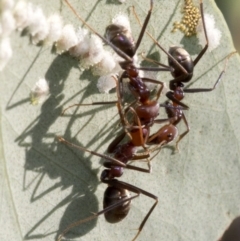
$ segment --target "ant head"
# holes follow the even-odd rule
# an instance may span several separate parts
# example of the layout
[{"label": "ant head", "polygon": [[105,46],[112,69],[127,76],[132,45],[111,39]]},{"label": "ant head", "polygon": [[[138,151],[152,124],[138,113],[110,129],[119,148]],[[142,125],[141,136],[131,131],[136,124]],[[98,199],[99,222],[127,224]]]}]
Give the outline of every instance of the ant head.
[{"label": "ant head", "polygon": [[133,57],[135,48],[133,39],[128,29],[123,26],[115,24],[111,24],[106,28],[105,35],[106,39],[126,54],[131,57]]},{"label": "ant head", "polygon": [[[190,74],[193,72],[194,65],[190,55],[185,49],[181,47],[174,46],[169,48],[169,53],[179,64],[183,66],[186,71]],[[171,74],[175,77],[177,77],[183,74],[182,69],[181,71],[179,67],[176,63],[175,64],[171,58],[168,58],[169,66],[171,66],[174,70]]]}]

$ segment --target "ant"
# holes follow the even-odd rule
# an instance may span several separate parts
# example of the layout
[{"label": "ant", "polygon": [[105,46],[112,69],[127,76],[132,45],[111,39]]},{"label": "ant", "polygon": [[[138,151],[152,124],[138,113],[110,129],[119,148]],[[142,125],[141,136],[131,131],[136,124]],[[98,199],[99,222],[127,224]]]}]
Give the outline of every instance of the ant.
[{"label": "ant", "polygon": [[[136,112],[136,110],[131,107],[128,108],[134,114],[134,120],[131,126],[125,119],[125,112],[124,114],[119,100],[118,104],[118,110],[121,121],[123,126],[127,126],[127,132],[125,129],[125,133],[129,134],[130,138],[135,146],[142,146],[148,153],[153,151],[156,149],[160,148],[165,145],[174,140],[178,133],[176,126],[180,120],[182,116],[182,108],[177,106],[171,105],[167,103],[161,106],[165,107],[168,117],[167,119],[153,119],[152,122],[153,123],[161,124],[165,122],[171,123],[162,127],[155,133],[150,136],[150,126],[148,125],[149,121],[144,121],[151,115],[143,109],[142,112]],[[119,143],[125,136],[117,138],[111,143],[108,148],[108,152],[111,153],[111,146],[114,146]],[[144,146],[149,145],[155,144],[157,145],[154,149],[150,150]],[[119,87],[117,90],[118,101],[120,98]],[[118,87],[118,83],[115,79],[116,85]]]},{"label": "ant", "polygon": [[[126,132],[122,133],[115,138],[108,147],[107,152],[113,155],[112,157],[102,154],[74,144],[66,140],[62,137],[57,137],[60,142],[72,147],[80,149],[81,151],[88,152],[105,160],[103,165],[106,169],[103,170],[100,178],[102,183],[104,183],[108,185],[104,193],[103,210],[100,211],[84,219],[71,224],[66,228],[58,238],[58,241],[60,241],[65,234],[72,228],[81,224],[89,221],[103,214],[104,214],[106,221],[113,223],[121,222],[128,214],[130,209],[131,201],[141,194],[149,197],[155,200],[154,204],[151,207],[138,227],[138,231],[132,240],[136,240],[152,212],[158,203],[158,199],[155,195],[135,186],[117,179],[123,175],[124,168],[146,173],[151,173],[151,167],[149,151],[144,153],[137,153],[137,147],[141,145],[144,138],[147,144],[156,144],[160,147],[170,141],[169,136],[173,137],[176,136],[175,130],[178,130],[172,124],[173,129],[170,128],[166,131],[157,133],[158,137],[158,143],[148,143],[147,139],[149,136],[150,129],[141,123],[135,111],[131,106],[129,110],[136,114],[137,124],[131,125],[125,120],[125,114],[120,103],[120,96],[117,79],[115,79],[117,87],[117,92],[118,100],[117,105],[120,118],[122,122],[129,128],[128,133],[132,138],[128,141],[120,145],[126,134]],[[129,161],[143,160],[141,159],[147,159],[148,167],[147,169],[128,164]],[[135,195],[130,197],[129,191],[135,193]],[[160,121],[166,121],[165,119]]]},{"label": "ant", "polygon": [[[118,55],[125,60],[119,63],[121,67],[124,71],[119,79],[119,83],[121,99],[123,99],[123,78],[129,77],[129,88],[132,94],[144,105],[150,108],[155,109],[153,114],[153,118],[158,115],[158,103],[155,101],[149,103],[150,92],[144,82],[149,82],[162,85],[158,93],[158,99],[163,87],[163,83],[159,81],[146,78],[141,78],[139,75],[139,70],[148,70],[157,71],[161,70],[166,71],[170,71],[169,66],[164,66],[164,68],[153,68],[155,69],[140,67],[135,67],[134,62],[133,56],[135,55],[138,48],[141,42],[146,28],[150,18],[153,6],[153,0],[150,0],[150,8],[146,17],[138,38],[136,44],[132,40],[132,39],[127,33],[126,28],[120,25],[115,24],[111,24],[106,28],[105,37],[102,36],[83,20],[67,0],[64,0],[77,17],[95,34],[100,38],[115,51]],[[117,103],[115,102],[104,102],[107,104]],[[101,101],[97,103],[102,103]],[[72,106],[77,106],[76,104]]]},{"label": "ant", "polygon": [[[136,240],[144,226],[146,222],[156,206],[158,202],[158,198],[154,195],[142,189],[128,183],[116,179],[122,176],[124,168],[138,171],[148,173],[151,171],[149,165],[149,169],[146,169],[126,164],[130,161],[149,158],[149,154],[136,155],[136,147],[131,140],[123,144],[118,144],[117,142],[111,144],[111,151],[114,155],[114,157],[109,156],[95,152],[80,146],[75,145],[67,141],[62,137],[58,137],[59,141],[69,146],[74,147],[100,157],[106,160],[103,165],[106,169],[103,170],[100,178],[102,182],[108,185],[106,189],[104,194],[103,205],[103,210],[102,210],[83,220],[78,221],[68,226],[58,238],[58,241],[60,241],[65,234],[72,228],[81,224],[89,221],[103,214],[104,214],[106,220],[111,223],[115,223],[119,222],[123,219],[128,215],[130,209],[131,201],[137,197],[142,194],[151,198],[155,200],[154,204],[151,207],[139,226],[138,231],[133,240]],[[130,195],[129,191],[135,193],[134,197]],[[118,136],[119,139],[123,138],[123,136]]]},{"label": "ant", "polygon": [[[175,126],[182,120],[184,121],[185,125],[188,128],[181,134],[180,134],[176,143],[176,149],[179,150],[178,145],[179,143],[182,139],[190,130],[187,120],[183,111],[183,110],[185,110],[179,107],[184,105],[180,102],[184,97],[184,91],[186,90],[190,90],[189,92],[189,93],[206,91],[210,91],[214,89],[217,85],[221,79],[223,74],[225,73],[227,65],[229,58],[234,54],[238,52],[234,51],[226,56],[226,59],[224,68],[219,75],[215,84],[213,88],[212,89],[184,89],[183,90],[181,86],[177,86],[174,91],[169,92],[167,92],[172,94],[172,99],[168,98],[173,101],[172,102],[168,101],[167,100],[163,106],[164,106],[168,116],[170,124],[168,125],[163,126],[159,131],[159,136],[158,137],[158,132],[148,138],[148,145],[152,144],[156,144],[162,142],[161,136],[160,133],[167,131],[168,128],[172,129],[174,125]],[[161,120],[155,120],[155,123],[161,123]],[[183,107],[188,107],[184,104],[185,106]],[[176,99],[177,101],[174,100]]]},{"label": "ant", "polygon": [[[141,145],[146,149],[145,144],[149,134],[149,129],[154,123],[154,121],[159,114],[159,110],[160,106],[157,101],[159,98],[163,88],[164,87],[163,82],[147,78],[142,78],[139,74],[139,70],[158,71],[172,71],[171,67],[161,64],[162,68],[138,67],[135,66],[133,58],[142,40],[144,34],[152,12],[153,6],[153,0],[150,0],[150,8],[146,17],[138,38],[135,45],[133,42],[131,37],[127,34],[126,35],[127,30],[122,26],[115,24],[109,25],[106,29],[105,37],[102,36],[97,32],[82,19],[68,1],[69,0],[64,0],[78,18],[95,34],[99,37],[115,51],[124,60],[119,63],[122,69],[124,70],[122,74],[118,79],[119,85],[117,85],[117,93],[119,89],[120,101],[122,104],[123,100],[123,78],[129,78],[129,88],[136,100],[133,104],[135,108],[127,108],[126,113],[129,110],[134,114],[135,118],[139,119],[141,123],[140,126],[144,125],[146,129],[145,140],[143,142],[143,132],[144,130],[140,127],[135,128],[134,123],[132,128],[136,129],[136,133],[130,130],[130,136],[135,140],[140,138]],[[158,91],[156,96],[156,100],[150,100],[150,91],[144,82],[148,82],[158,84],[161,86]],[[68,108],[74,107],[72,106],[107,104],[118,104],[118,101],[112,101],[110,102],[96,102],[89,104],[77,104],[70,106],[62,112],[64,113]],[[174,58],[165,51],[173,63],[178,61],[174,59]],[[187,72],[184,68],[180,66],[180,69],[183,69],[183,72]],[[126,125],[126,121],[124,121],[124,128]],[[124,120],[124,117],[120,118]],[[134,138],[133,134],[136,134]]]},{"label": "ant", "polygon": [[[176,46],[170,47],[169,52],[168,58],[168,62],[172,76],[175,78],[169,81],[169,90],[166,94],[166,97],[173,103],[167,102],[166,109],[168,113],[170,106],[175,108],[175,110],[171,112],[170,116],[175,116],[176,118],[175,125],[183,119],[187,129],[185,132],[180,135],[176,144],[176,149],[178,149],[178,144],[183,137],[188,133],[190,129],[186,118],[182,110],[184,109],[189,109],[188,105],[187,105],[182,102],[185,93],[189,93],[208,92],[213,91],[217,86],[226,70],[227,63],[229,59],[236,51],[231,53],[226,56],[226,62],[224,68],[219,75],[212,88],[194,88],[190,89],[186,87],[185,89],[183,84],[190,81],[193,76],[194,68],[206,52],[207,51],[209,42],[205,24],[204,16],[203,11],[203,4],[202,0],[198,0],[200,1],[200,9],[202,22],[206,43],[204,47],[195,59],[193,60],[188,52],[184,48]],[[148,35],[154,42],[159,48],[165,52],[164,48],[156,41],[150,33],[146,31]],[[158,65],[162,66],[162,64],[158,62],[144,57],[145,59]],[[133,6],[134,15],[142,27],[142,25],[137,15]],[[178,107],[180,106],[184,107],[182,109]],[[177,61],[173,61],[174,58]]]}]

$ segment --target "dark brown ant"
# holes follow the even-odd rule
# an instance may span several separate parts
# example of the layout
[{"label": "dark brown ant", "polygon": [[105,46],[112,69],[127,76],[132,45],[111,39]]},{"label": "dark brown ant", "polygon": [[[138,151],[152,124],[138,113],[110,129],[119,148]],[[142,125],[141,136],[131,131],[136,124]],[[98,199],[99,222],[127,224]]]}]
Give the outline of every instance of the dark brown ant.
[{"label": "dark brown ant", "polygon": [[[170,93],[173,93],[173,98],[172,104],[170,101],[166,101],[162,106],[165,106],[165,110],[166,110],[169,122],[170,123],[162,127],[159,131],[152,135],[148,137],[147,143],[148,145],[161,143],[164,144],[168,143],[167,141],[167,137],[171,139],[170,137],[174,132],[175,134],[174,127],[182,120],[183,120],[185,124],[187,129],[181,134],[180,134],[176,143],[176,148],[178,151],[178,145],[179,143],[182,139],[190,130],[187,120],[183,111],[183,110],[185,110],[180,108],[180,104],[182,106],[180,101],[184,98],[184,91],[185,91],[181,86],[177,86],[173,92]],[[219,75],[215,84],[213,88],[211,89],[214,89],[220,80],[223,74],[225,73],[228,61],[231,56],[237,52],[235,51],[227,55],[224,68]],[[162,123],[162,121],[167,121],[165,120],[159,120],[155,119],[153,123]],[[199,90],[203,90],[201,89],[196,89]],[[170,136],[169,135],[169,131],[170,132]],[[165,139],[165,143],[163,142]],[[176,99],[177,101],[174,100]],[[165,133],[166,135],[163,134]]]},{"label": "dark brown ant", "polygon": [[[190,81],[193,76],[194,68],[205,53],[207,51],[209,42],[208,39],[205,23],[203,11],[203,5],[202,0],[198,0],[200,1],[200,9],[203,28],[206,41],[206,45],[205,46],[194,60],[193,60],[188,52],[184,48],[175,46],[170,48],[168,58],[169,67],[171,67],[171,73],[174,79],[170,80],[169,85],[170,90],[166,94],[167,98],[173,102],[171,104],[165,107],[168,111],[170,106],[175,108],[172,113],[176,113],[169,115],[173,117],[175,114],[176,120],[172,124],[176,125],[183,119],[187,129],[185,132],[180,135],[178,140],[176,144],[176,148],[178,149],[178,144],[181,139],[188,133],[190,129],[182,109],[178,107],[182,105],[183,109],[189,109],[189,107],[185,104],[182,101],[184,97],[184,93],[189,93],[208,92],[213,91],[221,80],[222,76],[225,72],[228,60],[236,51],[231,53],[226,57],[226,61],[225,66],[223,70],[220,74],[212,88],[194,88],[190,89],[186,87],[185,89],[183,84]],[[164,49],[153,37],[150,33],[146,31],[146,32],[155,43],[158,47],[166,53]],[[147,58],[143,58],[158,65],[162,66],[162,64]],[[140,25],[142,25],[137,15],[133,6],[134,15],[135,15]]]},{"label": "dark brown ant", "polygon": [[[141,109],[141,105],[135,108],[129,107],[130,111],[132,112],[134,117],[132,126],[125,119],[125,113],[123,113],[122,107],[120,103],[120,95],[118,86],[118,82],[116,81],[118,101],[118,108],[120,119],[122,124],[125,128],[125,132],[129,135],[131,140],[136,147],[141,146],[149,153],[156,149],[160,150],[163,145],[165,145],[174,140],[178,133],[176,126],[184,115],[182,111],[182,107],[181,107],[167,103],[161,106],[165,107],[168,117],[167,119],[157,119],[153,118],[151,124],[155,123],[160,124],[167,122],[171,123],[162,127],[155,133],[150,136],[150,129],[149,120],[151,117],[150,113],[146,112],[145,108]],[[116,145],[120,143],[123,138],[117,138],[108,146],[108,151],[110,154],[112,149],[111,147]],[[158,145],[154,149],[150,150],[144,145],[151,145],[153,144]]]},{"label": "dark brown ant", "polygon": [[[105,189],[103,204],[103,210],[102,210],[83,220],[78,221],[68,226],[58,238],[58,241],[60,241],[65,234],[72,228],[81,224],[89,221],[103,214],[108,222],[113,223],[119,222],[127,216],[130,209],[131,200],[137,197],[141,194],[145,195],[155,200],[154,204],[151,207],[141,223],[138,228],[138,231],[133,240],[137,238],[144,226],[146,222],[156,206],[158,202],[158,198],[154,195],[144,190],[125,182],[117,180],[117,178],[121,177],[123,173],[123,169],[125,168],[142,172],[149,173],[151,170],[150,166],[146,169],[126,164],[130,161],[148,158],[149,156],[148,154],[136,155],[136,147],[132,141],[119,145],[118,144],[113,147],[112,145],[114,157],[112,157],[89,150],[80,146],[75,145],[67,141],[63,137],[58,137],[59,141],[68,145],[90,153],[94,155],[98,156],[106,160],[103,165],[106,169],[103,170],[101,176],[101,181],[109,186]],[[135,196],[130,196],[129,191],[135,193]],[[121,135],[117,138],[123,138]]]},{"label": "dark brown ant", "polygon": [[[206,42],[205,46],[198,55],[194,61],[188,52],[184,48],[176,46],[170,48],[168,53],[168,62],[172,76],[175,78],[170,80],[169,87],[170,91],[166,93],[166,96],[175,103],[182,106],[187,109],[190,109],[187,105],[181,102],[184,97],[184,93],[208,92],[214,90],[221,78],[221,76],[219,77],[212,88],[203,88],[191,89],[185,88],[183,83],[187,83],[192,79],[193,75],[194,68],[205,53],[208,47],[208,38],[206,30],[204,17],[203,14],[203,5],[202,0],[198,0],[200,1],[200,8],[201,16]],[[146,32],[155,43],[158,47],[166,53],[163,47],[154,39],[150,33],[146,31]],[[135,15],[140,25],[142,25],[137,15],[133,6],[134,15]],[[163,65],[155,61],[147,58],[143,58],[150,61],[158,65]]]},{"label": "dark brown ant", "polygon": [[[180,101],[184,98],[184,93],[210,92],[214,90],[221,79],[222,75],[225,71],[222,71],[212,88],[197,88],[191,89],[185,88],[183,83],[187,83],[191,80],[193,76],[194,68],[202,57],[207,51],[209,42],[205,24],[204,16],[203,11],[203,4],[202,0],[198,0],[200,1],[200,9],[203,28],[206,41],[205,47],[201,51],[195,59],[193,60],[188,52],[183,48],[175,46],[170,48],[169,53],[171,55],[177,60],[178,64],[174,63],[169,57],[168,60],[169,66],[171,66],[173,70],[171,73],[174,79],[170,81],[169,85],[170,91],[166,95],[169,99],[178,104],[188,109],[189,107]],[[183,74],[181,69],[179,68],[179,64],[186,70],[187,70],[187,74]]]},{"label": "dark brown ant", "polygon": [[[143,78],[139,76],[139,70],[145,70],[158,71],[162,70],[166,71],[170,71],[172,68],[161,64],[164,68],[136,67],[134,64],[133,58],[140,44],[150,18],[153,6],[153,0],[150,1],[150,8],[146,17],[138,38],[136,44],[134,44],[126,29],[122,26],[114,24],[109,25],[106,29],[105,38],[99,34],[81,18],[67,0],[65,1],[79,19],[94,33],[98,36],[115,51],[118,55],[125,60],[119,63],[124,71],[117,82],[118,101],[104,102],[97,102],[89,104],[76,104],[69,107],[63,111],[63,113],[69,108],[74,106],[108,104],[115,104],[119,105],[118,109],[122,109],[122,104],[118,104],[122,103],[123,95],[123,78],[129,77],[129,88],[136,100],[133,104],[133,108],[130,107],[125,110],[126,113],[130,110],[134,117],[133,123],[130,126],[125,119],[125,114],[120,114],[121,121],[126,133],[129,135],[135,146],[142,146],[147,152],[146,142],[147,144],[150,132],[150,128],[154,123],[154,121],[159,114],[160,105],[157,101],[159,98],[163,88],[163,82],[147,78]],[[156,100],[150,100],[150,91],[144,82],[149,82],[161,85],[156,96]],[[172,62],[178,62],[167,53]],[[111,144],[108,150],[111,153]],[[116,143],[118,143],[118,136],[116,139]],[[187,72],[183,68],[183,72]],[[161,146],[161,142],[157,145]],[[115,145],[114,140],[112,145]]]},{"label": "dark brown ant", "polygon": [[[203,11],[203,5],[202,0],[198,0],[200,1],[200,9],[202,22],[206,43],[204,47],[195,59],[193,60],[188,52],[184,48],[176,46],[170,48],[169,50],[168,61],[169,65],[171,68],[171,73],[174,79],[170,80],[169,86],[170,90],[166,95],[167,97],[175,103],[182,106],[187,109],[189,109],[189,107],[180,101],[184,98],[184,93],[210,92],[214,90],[220,81],[222,76],[225,72],[225,68],[220,74],[212,88],[195,88],[193,89],[185,88],[183,83],[187,83],[191,80],[193,76],[194,68],[205,53],[207,51],[209,42],[206,29]],[[147,33],[157,45],[161,50],[164,50],[162,46],[147,32]],[[234,52],[229,54],[226,58],[229,59],[230,56],[237,52]],[[159,65],[163,65],[162,64],[152,60],[149,60]],[[186,73],[182,72],[184,68],[188,72]],[[141,24],[135,12],[134,13],[137,18],[139,23]],[[173,61],[174,58],[177,61]],[[173,58],[170,57],[171,55]]]},{"label": "dark brown ant", "polygon": [[[124,71],[119,79],[119,90],[121,103],[123,99],[123,78],[129,78],[129,88],[131,92],[136,99],[136,104],[134,109],[142,124],[148,126],[152,126],[154,123],[154,119],[158,116],[159,112],[159,104],[157,101],[159,98],[163,88],[163,82],[147,78],[143,78],[139,76],[139,70],[158,71],[171,71],[171,67],[161,64],[160,65],[164,68],[137,67],[134,64],[133,56],[134,56],[141,42],[151,15],[153,7],[153,0],[150,0],[150,8],[146,17],[138,38],[136,44],[133,43],[132,38],[127,35],[126,32],[127,30],[122,26],[114,24],[109,25],[106,29],[105,38],[98,33],[82,19],[68,1],[69,0],[64,0],[78,18],[95,34],[99,37],[115,51],[118,55],[125,60],[119,63]],[[150,91],[144,82],[148,82],[158,84],[161,86],[158,90],[156,100],[150,100]],[[116,104],[117,102],[97,102],[89,105],[103,104]],[[177,64],[177,61],[170,55],[166,52],[170,59]],[[180,66],[180,69],[183,69],[183,72],[187,72],[184,68]],[[69,107],[76,106],[80,105],[76,104]],[[81,105],[87,105],[89,104],[79,104]],[[68,108],[63,111],[64,113]]]},{"label": "dark brown ant", "polygon": [[[103,204],[103,209],[95,214],[85,219],[73,223],[67,227],[59,237],[57,241],[60,241],[65,234],[72,228],[81,224],[89,221],[103,214],[108,222],[113,223],[119,222],[127,216],[130,209],[131,201],[132,200],[142,194],[155,200],[154,204],[153,204],[139,226],[138,231],[133,240],[136,240],[148,219],[158,202],[158,198],[154,195],[144,190],[130,184],[116,179],[123,175],[124,168],[147,173],[151,173],[151,167],[149,151],[142,153],[137,153],[137,147],[142,145],[147,142],[150,130],[149,126],[142,125],[138,115],[132,107],[128,108],[136,117],[131,126],[125,118],[125,114],[121,104],[118,84],[118,80],[115,79],[117,87],[117,95],[118,99],[117,104],[120,119],[122,123],[128,130],[123,132],[114,139],[108,147],[107,152],[114,155],[112,157],[98,153],[66,141],[63,137],[58,137],[59,141],[68,145],[90,153],[106,160],[102,165],[106,168],[101,175],[101,182],[105,183],[109,186],[105,189]],[[143,159],[147,159],[148,169],[142,168],[128,164],[131,161],[141,160]],[[131,137],[129,141],[122,144],[120,144],[125,136],[127,132]],[[160,148],[162,144],[160,142],[156,144]],[[135,195],[131,197],[129,192],[135,193]]]}]

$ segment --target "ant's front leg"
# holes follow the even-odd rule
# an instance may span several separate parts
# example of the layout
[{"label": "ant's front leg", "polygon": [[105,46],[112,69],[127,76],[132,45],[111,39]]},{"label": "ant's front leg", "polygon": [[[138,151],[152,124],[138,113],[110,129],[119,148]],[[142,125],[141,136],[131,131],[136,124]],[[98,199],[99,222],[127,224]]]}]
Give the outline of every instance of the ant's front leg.
[{"label": "ant's front leg", "polygon": [[189,93],[207,92],[210,92],[214,90],[217,86],[226,70],[227,66],[229,60],[232,56],[233,55],[237,53],[237,51],[233,51],[235,52],[232,52],[225,57],[226,59],[225,64],[223,69],[219,75],[215,83],[212,88],[203,88],[187,89],[188,88],[183,89],[184,92]]}]

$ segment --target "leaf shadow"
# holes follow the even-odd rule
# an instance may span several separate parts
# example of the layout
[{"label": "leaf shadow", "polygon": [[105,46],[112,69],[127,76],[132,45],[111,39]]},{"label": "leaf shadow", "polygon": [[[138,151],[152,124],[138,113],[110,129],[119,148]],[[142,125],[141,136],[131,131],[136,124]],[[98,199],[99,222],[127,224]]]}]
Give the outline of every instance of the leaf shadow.
[{"label": "leaf shadow", "polygon": [[[60,188],[63,190],[72,186],[72,190],[70,194],[57,204],[45,215],[33,225],[25,235],[24,239],[29,239],[42,238],[50,235],[50,233],[36,234],[38,228],[41,224],[52,216],[58,209],[68,205],[60,221],[59,230],[56,237],[75,219],[80,219],[90,215],[90,211],[98,211],[98,200],[94,193],[99,183],[98,178],[96,174],[96,170],[92,170],[90,158],[85,158],[83,153],[78,151],[77,153],[68,148],[67,152],[65,146],[55,141],[56,133],[49,132],[49,128],[59,119],[62,111],[61,101],[64,97],[63,91],[65,83],[72,68],[77,68],[76,60],[70,58],[66,55],[62,55],[56,57],[50,66],[45,76],[49,82],[50,94],[49,98],[42,105],[40,115],[28,125],[22,133],[15,140],[21,148],[25,148],[26,157],[25,161],[23,183],[23,191],[27,191],[34,184],[34,190],[31,197],[31,203],[43,198],[51,192]],[[71,235],[81,236],[87,233],[96,226],[96,219],[75,229],[71,230]],[[71,132],[72,123],[79,118],[73,115],[70,119],[66,128],[64,136],[68,140],[72,139]],[[45,179],[49,178],[54,180],[60,177],[60,181],[56,182],[50,187],[44,187]],[[28,180],[27,172],[36,172],[36,177],[32,180]],[[91,95],[88,91],[84,96]],[[26,141],[30,138],[31,142]],[[74,139],[75,144],[78,143]]]}]

